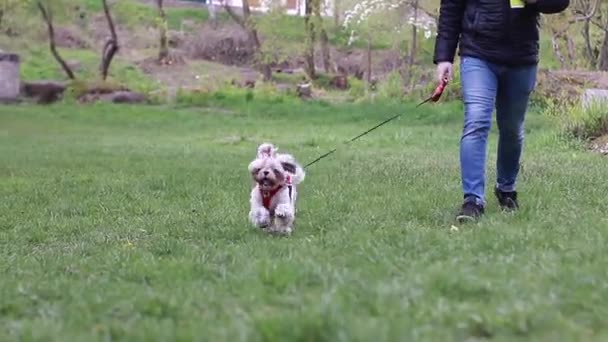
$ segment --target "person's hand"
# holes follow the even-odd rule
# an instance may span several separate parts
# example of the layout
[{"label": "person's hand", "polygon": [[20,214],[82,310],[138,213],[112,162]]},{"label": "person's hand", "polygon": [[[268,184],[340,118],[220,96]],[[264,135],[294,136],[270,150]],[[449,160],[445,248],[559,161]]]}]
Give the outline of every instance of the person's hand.
[{"label": "person's hand", "polygon": [[450,62],[439,62],[437,66],[437,79],[439,83],[440,83],[444,82],[447,78],[448,81],[452,80],[453,72],[453,64]]}]

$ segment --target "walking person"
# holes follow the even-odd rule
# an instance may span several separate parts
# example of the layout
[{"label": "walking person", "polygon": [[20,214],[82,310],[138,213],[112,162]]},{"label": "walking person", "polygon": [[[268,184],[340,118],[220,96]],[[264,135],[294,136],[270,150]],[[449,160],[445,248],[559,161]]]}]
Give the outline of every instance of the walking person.
[{"label": "walking person", "polygon": [[496,120],[499,133],[496,164],[497,174],[494,193],[501,208],[507,210],[519,209],[516,186],[524,137],[524,121],[530,95],[535,86],[539,53],[539,14],[552,14],[564,11],[569,5],[569,0],[441,0],[439,20],[434,55],[439,80],[452,77],[454,60],[457,47],[459,51],[461,83],[464,106],[464,121],[460,145],[461,180],[464,199],[457,218],[460,222],[479,219],[483,215],[486,206],[485,191],[485,172],[488,138],[494,109],[496,109]]}]

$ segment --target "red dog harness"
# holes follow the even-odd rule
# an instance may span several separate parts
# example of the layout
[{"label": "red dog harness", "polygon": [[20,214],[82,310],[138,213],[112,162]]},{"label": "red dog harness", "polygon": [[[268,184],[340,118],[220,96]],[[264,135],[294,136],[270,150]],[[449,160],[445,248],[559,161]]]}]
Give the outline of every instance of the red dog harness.
[{"label": "red dog harness", "polygon": [[[268,210],[270,210],[270,205],[272,198],[284,187],[282,186],[279,187],[271,191],[265,191],[261,189],[260,188],[261,197],[262,195],[263,206]],[[289,192],[289,197],[291,201],[292,193],[292,189],[291,176],[287,174],[286,182]]]}]

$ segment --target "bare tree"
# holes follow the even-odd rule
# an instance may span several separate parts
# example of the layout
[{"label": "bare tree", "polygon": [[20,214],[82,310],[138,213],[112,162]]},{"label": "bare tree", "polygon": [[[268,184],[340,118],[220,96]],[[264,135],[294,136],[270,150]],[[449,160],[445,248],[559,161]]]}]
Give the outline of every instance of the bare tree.
[{"label": "bare tree", "polygon": [[419,0],[414,0],[411,6],[412,14],[413,12],[412,35],[411,46],[409,55],[408,64],[408,74],[411,74],[413,69],[417,52],[417,39],[418,33],[417,26],[419,6]]},{"label": "bare tree", "polygon": [[166,15],[163,6],[163,0],[158,0],[156,1],[160,19],[159,28],[160,43],[159,50],[158,61],[161,62],[169,57],[169,51],[167,33],[167,26]]},{"label": "bare tree", "polygon": [[50,6],[45,7],[40,0],[38,0],[37,5],[41,13],[43,18],[47,25],[47,29],[49,37],[49,43],[51,52],[57,61],[70,79],[74,80],[75,76],[72,70],[59,54],[56,48],[54,29],[52,15],[52,10]]},{"label": "bare tree", "polygon": [[[251,17],[251,13],[249,4],[249,0],[242,0],[242,16],[238,15],[229,5],[224,2],[223,7],[233,20],[247,33],[249,42],[253,45],[255,51],[259,56],[262,52],[261,45],[257,31]],[[272,78],[272,71],[269,64],[262,62],[258,62],[258,66],[266,82]]]},{"label": "bare tree", "polygon": [[599,8],[600,0],[578,0],[572,4],[572,10],[575,15],[574,21],[583,21],[582,31],[581,31],[584,41],[584,56],[591,65],[595,66],[598,57],[592,46],[591,37],[591,21],[596,14]]},{"label": "bare tree", "polygon": [[[577,0],[572,3],[570,10],[574,15],[570,18],[568,28],[567,26],[566,31],[572,23],[578,22],[582,22],[582,28],[581,32],[583,37],[584,44],[583,48],[585,60],[593,67],[597,67],[598,55],[597,51],[593,48],[591,30],[591,24],[593,19],[596,15],[600,6],[600,0]],[[572,40],[569,35],[569,40]]]},{"label": "bare tree", "polygon": [[371,85],[372,79],[372,41],[371,34],[367,34],[367,71],[366,86],[368,89]]},{"label": "bare tree", "polygon": [[313,15],[315,11],[315,8],[318,3],[318,0],[305,0],[305,22],[306,42],[306,46],[304,55],[305,63],[305,71],[309,79],[313,80],[317,78],[314,59],[315,55],[315,48],[316,32],[314,20]]},{"label": "bare tree", "polygon": [[341,5],[341,0],[333,0],[333,12],[334,26],[337,28],[341,27],[340,26],[340,12],[341,8],[340,3]]},{"label": "bare tree", "polygon": [[597,66],[599,70],[604,71],[608,71],[608,4],[604,1],[596,0],[593,15],[591,19],[591,23],[596,26],[599,30],[603,32],[603,37],[600,49],[599,48],[598,61]]},{"label": "bare tree", "polygon": [[330,53],[329,40],[328,35],[323,22],[323,18],[321,14],[321,6],[322,8],[321,0],[312,0],[316,2],[314,9],[315,13],[315,17],[317,21],[319,31],[319,35],[324,66],[324,70],[326,73],[330,73],[331,63],[331,58]]},{"label": "bare tree", "polygon": [[113,58],[119,49],[118,40],[116,32],[114,23],[112,19],[108,5],[106,0],[102,0],[103,7],[105,16],[110,30],[111,36],[105,44],[102,53],[102,58],[100,66],[100,70],[102,78],[105,81],[107,78],[109,68]]},{"label": "bare tree", "polygon": [[[584,51],[586,57],[593,66],[603,71],[608,71],[608,3],[602,0],[578,0],[573,4],[572,9],[575,15],[571,22],[583,21],[583,29],[582,34],[585,41]],[[599,48],[593,48],[590,33],[592,24],[603,33],[603,38]]]},{"label": "bare tree", "polygon": [[599,59],[598,64],[598,69],[602,71],[608,71],[608,28],[604,28],[604,36],[602,44],[600,48],[598,59]]}]

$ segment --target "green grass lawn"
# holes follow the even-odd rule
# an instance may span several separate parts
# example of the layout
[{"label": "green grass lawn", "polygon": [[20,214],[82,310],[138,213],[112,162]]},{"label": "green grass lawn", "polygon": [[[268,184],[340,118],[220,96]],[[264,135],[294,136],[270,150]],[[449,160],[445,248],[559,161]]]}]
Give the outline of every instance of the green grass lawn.
[{"label": "green grass lawn", "polygon": [[[471,338],[489,338],[500,341],[526,340],[543,341],[606,340],[608,336],[608,279],[606,247],[608,235],[606,159],[583,151],[556,138],[552,122],[532,113],[527,124],[527,142],[520,185],[522,210],[515,215],[501,214],[490,196],[487,216],[481,223],[449,231],[461,199],[458,160],[461,115],[458,105],[426,106],[415,112],[412,105],[382,104],[333,106],[313,103],[297,106],[289,101],[279,103],[232,104],[221,108],[184,108],[54,105],[50,107],[0,106],[0,341],[167,341],[171,340],[242,341],[461,341]],[[311,167],[300,189],[297,228],[290,238],[271,237],[250,227],[247,218],[250,183],[247,167],[259,143],[267,140],[296,155],[304,163],[402,109],[408,114]],[[487,182],[493,182],[496,135],[493,131]]]}]

